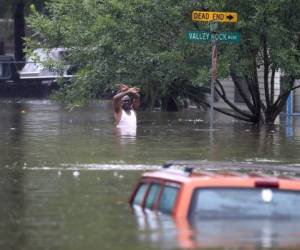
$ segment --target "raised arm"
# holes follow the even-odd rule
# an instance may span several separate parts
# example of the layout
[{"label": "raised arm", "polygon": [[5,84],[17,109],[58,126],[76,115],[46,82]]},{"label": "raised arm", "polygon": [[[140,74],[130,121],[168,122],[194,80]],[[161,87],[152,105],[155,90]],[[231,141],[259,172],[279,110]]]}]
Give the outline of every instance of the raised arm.
[{"label": "raised arm", "polygon": [[117,94],[113,97],[113,103],[114,111],[115,113],[119,113],[121,111],[122,105],[122,101],[121,103],[122,98],[126,95],[132,95],[133,97],[133,101],[132,105],[134,110],[136,111],[138,109],[140,102],[140,98],[138,93],[139,91],[139,89],[135,87],[131,88],[129,88],[124,91]]},{"label": "raised arm", "polygon": [[131,95],[133,95],[133,99],[132,106],[135,111],[137,111],[140,105],[140,99],[139,90],[138,88],[134,88],[136,89],[136,92]]},{"label": "raised arm", "polygon": [[130,87],[124,84],[120,84],[118,87],[118,91],[121,92],[123,92],[129,89]]},{"label": "raised arm", "polygon": [[128,94],[127,92],[129,91],[127,90],[123,92],[121,92],[117,94],[113,97],[113,105],[114,111],[115,113],[119,113],[121,110],[122,105],[121,101],[122,97],[123,97]]}]

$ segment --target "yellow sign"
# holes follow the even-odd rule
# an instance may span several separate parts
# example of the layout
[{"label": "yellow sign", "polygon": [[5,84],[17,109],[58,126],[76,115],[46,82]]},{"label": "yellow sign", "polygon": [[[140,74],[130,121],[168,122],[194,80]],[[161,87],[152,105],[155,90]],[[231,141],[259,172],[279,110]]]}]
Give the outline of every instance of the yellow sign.
[{"label": "yellow sign", "polygon": [[225,22],[236,23],[237,21],[237,13],[233,12],[217,12],[199,11],[193,11],[192,14],[192,19],[193,21],[202,22],[209,22],[213,21],[218,22]]}]

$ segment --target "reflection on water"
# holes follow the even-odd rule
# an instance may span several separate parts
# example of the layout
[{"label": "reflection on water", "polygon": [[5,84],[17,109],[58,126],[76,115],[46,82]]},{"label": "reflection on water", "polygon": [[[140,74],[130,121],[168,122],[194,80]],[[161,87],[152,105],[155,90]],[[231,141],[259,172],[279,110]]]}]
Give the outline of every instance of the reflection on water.
[{"label": "reflection on water", "polygon": [[120,144],[124,144],[125,145],[129,143],[135,143],[136,139],[137,127],[135,126],[128,127],[122,126],[117,126],[115,129],[116,133],[116,137],[120,142]]},{"label": "reflection on water", "polygon": [[252,219],[246,220],[238,219],[236,220],[218,220],[196,221],[192,223],[194,230],[194,241],[196,246],[213,247],[250,247],[247,249],[268,248],[296,248],[300,246],[300,220],[256,220]]},{"label": "reflection on water", "polygon": [[287,116],[286,119],[286,136],[288,137],[292,137],[293,135],[293,117],[291,116]]},{"label": "reflection on water", "polygon": [[192,236],[192,231],[188,223],[185,220],[185,224],[179,224],[177,225],[175,220],[173,220],[171,216],[160,214],[154,213],[148,210],[144,211],[137,206],[133,209],[135,217],[139,232],[138,237],[137,235],[139,241],[147,245],[158,246],[163,249],[185,248],[189,248],[194,247],[194,243],[190,241]]},{"label": "reflection on water", "polygon": [[257,249],[266,248],[297,249],[300,245],[300,220],[259,220],[251,219],[245,220],[241,219],[231,220],[225,219],[197,220],[190,223],[184,219],[174,219],[170,216],[149,211],[143,211],[136,206],[134,209],[139,232],[138,239],[146,244],[150,244],[162,247],[164,249],[172,249],[176,248],[189,249],[204,249],[208,248],[229,249]]}]

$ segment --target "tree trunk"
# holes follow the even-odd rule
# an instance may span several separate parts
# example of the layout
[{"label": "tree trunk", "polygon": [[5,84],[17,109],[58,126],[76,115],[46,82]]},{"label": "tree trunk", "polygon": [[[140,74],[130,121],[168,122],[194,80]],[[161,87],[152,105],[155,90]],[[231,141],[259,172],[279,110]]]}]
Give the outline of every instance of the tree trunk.
[{"label": "tree trunk", "polygon": [[163,109],[169,112],[175,112],[179,111],[179,109],[178,105],[173,96],[169,95],[168,95],[164,98],[163,103]]},{"label": "tree trunk", "polygon": [[276,116],[274,120],[274,113],[268,110],[265,112],[265,124],[273,124],[276,118]]},{"label": "tree trunk", "polygon": [[[24,42],[23,37],[25,37],[25,27],[24,8],[24,1],[20,0],[16,5],[14,16],[14,33],[15,53],[15,60],[20,61],[25,61],[25,54],[23,50],[24,48]],[[21,69],[24,65],[22,64],[17,64],[18,69]]]}]

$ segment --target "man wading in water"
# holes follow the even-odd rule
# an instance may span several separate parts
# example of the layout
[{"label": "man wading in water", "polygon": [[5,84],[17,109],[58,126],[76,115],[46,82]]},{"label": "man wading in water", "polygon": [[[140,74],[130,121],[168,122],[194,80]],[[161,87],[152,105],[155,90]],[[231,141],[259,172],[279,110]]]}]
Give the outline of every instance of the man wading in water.
[{"label": "man wading in water", "polygon": [[139,89],[135,87],[131,88],[123,84],[121,84],[119,88],[119,92],[113,97],[113,103],[115,122],[116,126],[120,128],[120,127],[131,128],[136,128],[137,122],[136,116],[136,112],[139,107],[140,103]]}]

